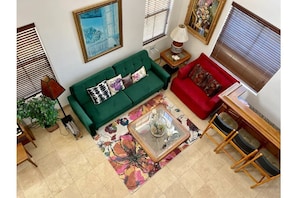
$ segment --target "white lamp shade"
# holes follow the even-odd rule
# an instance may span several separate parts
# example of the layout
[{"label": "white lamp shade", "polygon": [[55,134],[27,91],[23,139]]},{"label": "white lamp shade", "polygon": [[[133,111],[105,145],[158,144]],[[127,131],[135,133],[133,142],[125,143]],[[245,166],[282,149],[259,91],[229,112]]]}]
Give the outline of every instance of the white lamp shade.
[{"label": "white lamp shade", "polygon": [[173,40],[174,41],[181,43],[185,43],[184,42],[188,41],[188,36],[187,27],[185,25],[181,24],[175,28],[171,33],[170,36]]}]

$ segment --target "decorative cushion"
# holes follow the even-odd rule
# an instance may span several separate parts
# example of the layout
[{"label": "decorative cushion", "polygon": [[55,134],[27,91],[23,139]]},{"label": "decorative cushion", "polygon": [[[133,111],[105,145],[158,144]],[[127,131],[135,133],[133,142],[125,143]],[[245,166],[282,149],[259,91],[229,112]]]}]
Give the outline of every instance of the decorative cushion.
[{"label": "decorative cushion", "polygon": [[132,74],[132,79],[133,83],[135,83],[146,76],[146,71],[144,66],[141,67],[141,68]]},{"label": "decorative cushion", "polygon": [[[204,70],[200,65],[201,64],[196,64],[192,69],[189,74],[190,79],[196,84],[201,87],[209,74],[209,73]],[[203,86],[202,88],[204,88]]]},{"label": "decorative cushion", "polygon": [[209,74],[207,77],[207,79],[202,83],[205,84],[204,89],[204,90],[208,97],[212,97],[213,96],[220,91],[221,87],[221,85],[214,79],[212,75]]},{"label": "decorative cushion", "polygon": [[122,81],[122,77],[120,73],[118,76],[117,74],[117,76],[110,79],[106,81],[107,84],[112,96],[114,95],[119,91],[123,89],[125,89],[125,87]]},{"label": "decorative cushion", "polygon": [[106,82],[106,80],[104,80],[94,87],[91,87],[87,89],[87,91],[91,98],[94,104],[99,104],[108,99],[111,95],[110,91]]},{"label": "decorative cushion", "polygon": [[126,88],[130,87],[129,86],[133,84],[132,77],[131,78],[131,73],[129,74],[123,78],[122,79],[123,83],[125,87]]}]

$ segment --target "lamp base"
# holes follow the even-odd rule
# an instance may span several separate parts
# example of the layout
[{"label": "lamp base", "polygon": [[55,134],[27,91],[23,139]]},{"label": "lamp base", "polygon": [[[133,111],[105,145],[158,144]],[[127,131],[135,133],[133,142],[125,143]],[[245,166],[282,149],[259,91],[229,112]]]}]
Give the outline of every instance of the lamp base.
[{"label": "lamp base", "polygon": [[68,122],[71,122],[73,119],[71,115],[68,115],[63,118],[61,118],[61,120],[64,126],[66,127]]},{"label": "lamp base", "polygon": [[70,115],[68,115],[63,118],[61,120],[67,130],[73,134],[73,135],[76,139],[77,141],[79,137],[81,138],[83,137],[78,128],[74,122],[72,116]]},{"label": "lamp base", "polygon": [[173,42],[171,45],[171,50],[172,54],[178,54],[182,52],[183,48],[181,47],[183,47],[183,43],[181,43]]}]

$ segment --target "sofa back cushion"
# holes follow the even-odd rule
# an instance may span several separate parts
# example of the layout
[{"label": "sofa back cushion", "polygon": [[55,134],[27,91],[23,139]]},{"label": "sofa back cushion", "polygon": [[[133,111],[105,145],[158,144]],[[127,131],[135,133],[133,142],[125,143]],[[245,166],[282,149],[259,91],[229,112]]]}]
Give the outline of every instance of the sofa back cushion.
[{"label": "sofa back cushion", "polygon": [[200,64],[202,68],[212,75],[215,80],[222,86],[221,91],[227,88],[236,82],[238,81],[234,78],[227,72],[222,68],[219,66],[207,56],[203,53],[201,53],[201,55],[195,61],[194,59],[195,64]]},{"label": "sofa back cushion", "polygon": [[191,79],[196,85],[201,86],[206,79],[208,75],[208,72],[203,69],[200,65],[201,64],[196,64],[192,69],[189,74],[190,79]]},{"label": "sofa back cushion", "polygon": [[152,60],[148,55],[147,51],[146,50],[142,50],[124,59],[113,65],[114,71],[115,69],[116,74],[120,74],[123,76],[125,76],[131,73],[132,74],[138,70],[143,66],[144,66],[146,71],[150,70],[151,68],[151,64]]},{"label": "sofa back cushion", "polygon": [[104,80],[105,80],[109,79],[115,76],[115,73],[112,67],[108,67],[88,77],[81,81],[76,83],[70,87],[70,91],[72,95],[76,98],[78,102],[82,105],[90,101],[92,101],[93,102],[87,91],[88,88],[94,87]]}]

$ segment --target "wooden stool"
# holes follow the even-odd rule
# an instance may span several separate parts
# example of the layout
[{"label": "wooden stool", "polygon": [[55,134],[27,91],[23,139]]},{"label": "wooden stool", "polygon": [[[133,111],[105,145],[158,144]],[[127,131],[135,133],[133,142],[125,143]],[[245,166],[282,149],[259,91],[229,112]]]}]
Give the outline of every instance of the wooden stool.
[{"label": "wooden stool", "polygon": [[27,160],[31,163],[36,167],[38,167],[31,159],[32,155],[25,149],[22,143],[18,143],[17,146],[17,165],[18,165]]}]

